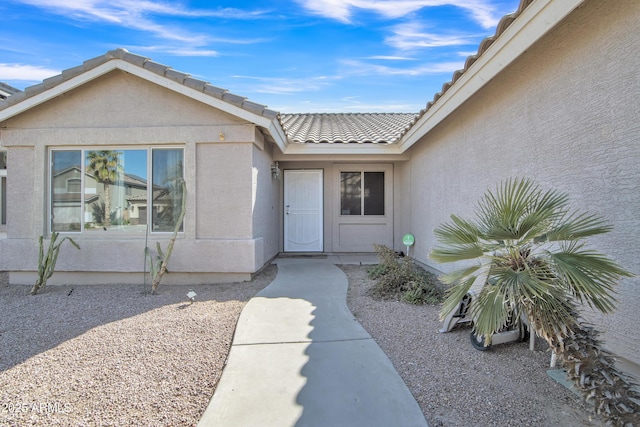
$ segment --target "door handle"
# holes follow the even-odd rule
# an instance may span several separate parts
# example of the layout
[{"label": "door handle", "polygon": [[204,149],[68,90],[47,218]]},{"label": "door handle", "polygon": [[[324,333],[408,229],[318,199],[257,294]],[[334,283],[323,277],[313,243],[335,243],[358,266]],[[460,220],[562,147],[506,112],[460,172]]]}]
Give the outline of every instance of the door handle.
[{"label": "door handle", "polygon": [[289,211],[290,205],[286,205],[285,209],[286,207],[285,214],[288,215],[289,215]]}]

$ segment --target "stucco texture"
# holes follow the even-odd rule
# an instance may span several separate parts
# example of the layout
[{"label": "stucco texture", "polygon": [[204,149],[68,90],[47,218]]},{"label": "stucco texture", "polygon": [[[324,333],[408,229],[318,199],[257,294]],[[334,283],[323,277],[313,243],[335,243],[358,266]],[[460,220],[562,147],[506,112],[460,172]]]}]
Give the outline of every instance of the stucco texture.
[{"label": "stucco texture", "polygon": [[[8,152],[7,238],[0,240],[0,270],[27,273],[37,269],[37,237],[48,234],[48,173],[46,163],[49,147],[80,147],[167,146],[184,148],[184,166],[187,189],[187,210],[184,232],[178,237],[172,257],[168,282],[181,282],[180,275],[188,276],[197,273],[197,281],[206,281],[209,273],[212,280],[221,275],[240,273],[247,279],[277,253],[274,232],[278,224],[273,218],[254,220],[254,215],[265,216],[265,211],[276,205],[277,193],[274,189],[257,188],[258,182],[251,171],[257,161],[262,169],[270,163],[271,153],[264,151],[265,143],[255,125],[185,96],[121,71],[113,71],[2,123],[2,142]],[[72,235],[82,248],[79,252],[69,247],[61,252],[57,267],[60,273],[91,272],[83,277],[87,282],[98,283],[109,274],[122,273],[121,282],[142,282],[142,275],[132,274],[143,270],[145,234],[108,233],[98,235],[88,233]],[[165,248],[170,236],[166,233],[149,235],[150,247],[160,240]],[[107,282],[115,282],[117,278],[110,277]],[[259,182],[270,182],[262,176]],[[14,274],[14,279],[27,276]]]},{"label": "stucco texture", "polygon": [[[568,193],[575,209],[600,215],[613,224],[613,232],[591,240],[592,247],[607,254],[635,274],[640,274],[640,141],[640,104],[638,100],[640,93],[640,30],[640,2],[633,0],[587,1],[547,35],[411,148],[411,162],[400,165],[399,179],[409,190],[410,201],[395,206],[410,206],[409,214],[399,222],[416,234],[416,257],[442,272],[452,267],[436,264],[428,259],[428,252],[436,244],[433,228],[448,220],[451,213],[472,219],[476,201],[490,188],[509,177],[530,177],[546,188],[555,188]],[[639,277],[622,281],[618,289],[618,309],[612,316],[588,315],[604,333],[607,346],[617,354],[638,364],[640,360],[637,350],[640,346],[640,318]]]}]

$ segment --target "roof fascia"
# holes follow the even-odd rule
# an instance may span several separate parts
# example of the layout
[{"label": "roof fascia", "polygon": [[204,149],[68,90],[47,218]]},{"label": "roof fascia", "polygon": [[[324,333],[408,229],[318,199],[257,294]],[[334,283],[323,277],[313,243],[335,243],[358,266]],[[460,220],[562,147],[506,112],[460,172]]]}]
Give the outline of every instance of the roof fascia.
[{"label": "roof fascia", "polygon": [[39,93],[33,96],[27,98],[19,102],[0,111],[0,122],[15,116],[80,86],[117,68],[115,62],[121,60],[112,60],[72,78]]},{"label": "roof fascia", "polygon": [[289,144],[286,150],[282,150],[283,156],[283,160],[291,155],[309,155],[313,156],[328,155],[375,155],[379,156],[386,155],[397,155],[402,154],[399,148],[396,144],[335,144],[324,143],[320,144]]},{"label": "roof fascia", "polygon": [[273,160],[283,162],[291,161],[302,162],[316,162],[320,161],[335,162],[347,162],[351,163],[366,162],[405,162],[410,160],[410,156],[408,153],[398,154],[375,155],[369,154],[365,155],[361,154],[324,154],[307,155],[305,154],[285,155],[276,150],[273,156]]},{"label": "roof fascia", "polygon": [[141,67],[122,60],[117,60],[117,68],[167,88],[173,91],[198,101],[266,129],[271,133],[275,142],[281,150],[285,149],[287,145],[287,141],[283,131],[277,122],[277,118],[272,119],[256,114],[204,93],[191,88]]},{"label": "roof fascia", "polygon": [[527,7],[520,15],[464,73],[425,113],[407,132],[398,143],[402,153],[408,149],[471,97],[561,21],[585,0],[537,0]]},{"label": "roof fascia", "polygon": [[188,87],[180,83],[128,62],[121,59],[113,59],[44,91],[15,104],[0,111],[0,122],[8,119],[80,86],[112,71],[118,69],[131,74],[218,109],[268,130],[276,143],[281,150],[285,150],[288,144],[284,132],[277,122],[277,118],[270,119],[253,113],[207,94]]}]

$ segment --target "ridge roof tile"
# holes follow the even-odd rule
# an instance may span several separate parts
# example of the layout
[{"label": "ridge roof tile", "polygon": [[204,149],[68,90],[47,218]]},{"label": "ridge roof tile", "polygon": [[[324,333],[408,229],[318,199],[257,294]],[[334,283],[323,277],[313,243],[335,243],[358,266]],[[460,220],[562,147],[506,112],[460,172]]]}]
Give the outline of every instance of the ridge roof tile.
[{"label": "ridge roof tile", "polygon": [[171,68],[167,68],[165,72],[165,77],[177,82],[177,83],[184,84],[185,79],[189,77],[190,77],[190,75],[177,71]]},{"label": "ridge roof tile", "polygon": [[[443,84],[442,90],[434,95],[432,100],[427,103],[425,108],[421,110],[416,119],[416,123],[444,94],[485,52],[504,32],[515,20],[534,0],[520,0],[519,6],[515,12],[503,16],[498,23],[494,34],[483,39],[480,43],[477,52],[467,58],[463,69],[454,72],[450,81]],[[400,138],[406,134],[409,128],[406,128],[399,137]]]},{"label": "ridge roof tile", "polygon": [[122,48],[117,48],[97,57],[84,61],[82,65],[64,70],[59,74],[46,79],[41,83],[31,86],[0,101],[0,110],[16,104],[26,99],[41,93],[77,76],[112,60],[122,60],[179,83],[187,87],[217,98],[255,114],[260,115],[270,120],[277,118],[278,112],[268,109],[265,105],[250,101],[245,97],[233,94],[224,89],[211,85],[207,82],[192,77],[188,74],[175,70],[170,67],[153,61],[149,58],[132,53]]}]

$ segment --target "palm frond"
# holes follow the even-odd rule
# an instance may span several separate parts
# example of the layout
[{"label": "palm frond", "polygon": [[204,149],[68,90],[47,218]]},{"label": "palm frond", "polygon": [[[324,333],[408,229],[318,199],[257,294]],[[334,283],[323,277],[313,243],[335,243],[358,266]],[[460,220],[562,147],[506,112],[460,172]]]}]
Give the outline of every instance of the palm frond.
[{"label": "palm frond", "polygon": [[562,343],[565,337],[569,335],[577,324],[577,320],[568,299],[562,298],[562,294],[555,295],[554,290],[545,298],[536,299],[535,304],[526,307],[528,319],[530,324],[537,334],[550,343],[554,342],[558,343]]},{"label": "palm frond", "polygon": [[485,343],[489,344],[492,335],[506,327],[511,314],[506,296],[498,286],[486,285],[471,306],[471,314],[474,324],[474,330],[477,334],[485,337]]},{"label": "palm frond", "polygon": [[504,293],[516,316],[523,312],[540,335],[545,336],[561,337],[568,329],[565,325],[574,325],[577,320],[567,304],[570,295],[561,287],[554,284],[546,267],[542,265],[539,269],[516,271],[506,268],[496,270],[492,276],[500,285],[496,287]]},{"label": "palm frond", "polygon": [[523,179],[511,179],[504,182],[496,189],[495,193],[488,191],[480,201],[478,205],[478,215],[481,226],[480,229],[487,239],[502,240],[516,240],[521,237],[520,222],[521,218],[527,211],[529,198],[536,189],[535,185],[530,181]]},{"label": "palm frond", "polygon": [[466,295],[473,284],[477,277],[475,276],[470,276],[469,278],[463,281],[459,282],[454,286],[450,288],[446,291],[446,296],[445,300],[442,305],[440,312],[440,320],[444,319],[448,314],[457,309],[459,304],[464,296]]},{"label": "palm frond", "polygon": [[469,275],[474,275],[481,267],[481,265],[475,265],[467,268],[463,268],[443,275],[439,277],[439,280],[444,283],[450,285],[454,285],[458,283],[467,279]]},{"label": "palm frond", "polygon": [[615,307],[615,286],[622,277],[629,277],[633,275],[602,254],[592,250],[582,249],[583,245],[574,244],[566,245],[565,250],[547,254],[557,275],[568,289],[580,303],[584,303],[604,313],[611,313]]},{"label": "palm frond", "polygon": [[551,190],[544,193],[538,190],[537,194],[532,194],[532,198],[525,213],[521,219],[520,225],[521,235],[521,240],[530,240],[547,233],[559,219],[563,217],[568,203],[568,198],[566,194]]},{"label": "palm frond", "polygon": [[547,232],[536,237],[536,242],[542,242],[569,241],[606,233],[612,230],[612,226],[596,215],[583,214],[573,214],[561,220],[561,222]]},{"label": "palm frond", "polygon": [[430,258],[438,262],[443,263],[453,262],[479,258],[484,254],[483,248],[478,244],[451,245],[444,247],[439,247],[433,248],[430,254]]},{"label": "palm frond", "polygon": [[477,228],[474,224],[455,215],[451,215],[452,223],[442,224],[434,229],[434,233],[441,242],[445,242],[448,244],[458,245],[471,244],[477,242],[479,237],[479,232]]}]

